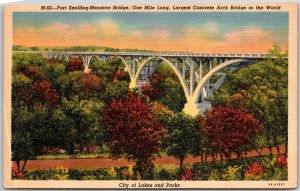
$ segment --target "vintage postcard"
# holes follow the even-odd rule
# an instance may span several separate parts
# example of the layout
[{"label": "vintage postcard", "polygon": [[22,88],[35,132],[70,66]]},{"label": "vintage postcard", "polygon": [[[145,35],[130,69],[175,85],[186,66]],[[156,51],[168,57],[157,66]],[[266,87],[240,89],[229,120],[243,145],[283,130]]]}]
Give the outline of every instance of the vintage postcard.
[{"label": "vintage postcard", "polygon": [[135,4],[9,5],[5,7],[4,22],[4,121],[4,188],[76,188],[151,189],[241,188],[263,188],[267,189],[294,188],[297,184],[297,3],[253,3],[171,4]]}]

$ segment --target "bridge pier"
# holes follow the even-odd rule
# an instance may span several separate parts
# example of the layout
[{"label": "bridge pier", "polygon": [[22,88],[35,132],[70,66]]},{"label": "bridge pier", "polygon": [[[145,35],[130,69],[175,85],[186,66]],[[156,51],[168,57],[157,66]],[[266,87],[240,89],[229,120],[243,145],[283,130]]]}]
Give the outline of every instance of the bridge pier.
[{"label": "bridge pier", "polygon": [[138,86],[136,82],[134,81],[136,80],[131,80],[130,84],[129,85],[129,89],[133,89],[138,88]]},{"label": "bridge pier", "polygon": [[206,111],[211,109],[212,107],[211,103],[209,102],[196,103],[192,102],[188,102],[184,105],[183,112],[184,112],[189,115],[193,116],[194,117],[200,114],[200,115],[204,115],[204,114]]},{"label": "bridge pier", "polygon": [[88,66],[84,66],[84,73],[88,74],[89,73],[91,72],[91,68],[90,70]]}]

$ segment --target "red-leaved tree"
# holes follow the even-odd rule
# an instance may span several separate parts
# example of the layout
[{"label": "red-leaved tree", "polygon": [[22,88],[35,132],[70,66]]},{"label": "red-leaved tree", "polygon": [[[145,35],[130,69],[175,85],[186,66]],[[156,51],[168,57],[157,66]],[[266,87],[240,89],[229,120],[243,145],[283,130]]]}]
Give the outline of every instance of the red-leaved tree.
[{"label": "red-leaved tree", "polygon": [[160,92],[161,91],[157,88],[150,85],[144,85],[146,86],[142,86],[142,90],[143,94],[147,95],[147,97],[148,95],[151,101],[152,99],[152,101],[156,99],[157,99],[158,95],[159,97]]},{"label": "red-leaved tree", "polygon": [[31,89],[30,91],[29,89],[29,94],[32,94],[27,96],[31,98],[31,103],[33,103],[34,105],[35,102],[46,103],[52,106],[54,106],[58,104],[59,100],[59,96],[56,92],[51,83],[49,80],[43,79],[45,80],[39,80],[35,82],[34,83]]},{"label": "red-leaved tree", "polygon": [[239,156],[242,147],[253,144],[252,141],[254,135],[258,133],[261,128],[260,122],[252,116],[253,115],[232,107],[217,107],[207,112],[205,121],[202,127],[204,132],[208,139],[210,146],[222,156],[225,156],[228,160],[233,152]]},{"label": "red-leaved tree", "polygon": [[80,83],[78,84],[80,85],[79,92],[78,92],[80,96],[87,96],[96,94],[99,91],[101,83],[101,78],[96,75],[97,74],[91,73],[87,74],[85,73],[81,73],[81,74],[77,76],[79,77],[78,79]]},{"label": "red-leaved tree", "polygon": [[165,77],[161,74],[159,73],[157,74],[153,74],[149,79],[150,84],[148,85],[143,86],[142,89],[143,94],[148,95],[151,101],[158,99],[162,94],[162,87],[161,87],[163,83]]},{"label": "red-leaved tree", "polygon": [[115,73],[114,77],[114,81],[129,81],[130,79],[128,72],[125,72],[123,69],[119,68],[118,68]]},{"label": "red-leaved tree", "polygon": [[83,61],[79,58],[71,58],[71,59],[68,63],[66,69],[69,73],[70,72],[77,70],[83,71],[84,67],[84,65]]},{"label": "red-leaved tree", "polygon": [[108,137],[111,147],[111,156],[114,158],[118,158],[123,155],[129,160],[135,161],[136,163],[137,170],[143,178],[143,169],[154,166],[151,161],[155,158],[154,154],[159,153],[162,142],[162,137],[165,132],[165,130],[160,123],[155,122],[151,112],[143,102],[141,98],[129,93],[127,97],[119,100],[114,100],[106,109],[102,121],[108,128]]}]

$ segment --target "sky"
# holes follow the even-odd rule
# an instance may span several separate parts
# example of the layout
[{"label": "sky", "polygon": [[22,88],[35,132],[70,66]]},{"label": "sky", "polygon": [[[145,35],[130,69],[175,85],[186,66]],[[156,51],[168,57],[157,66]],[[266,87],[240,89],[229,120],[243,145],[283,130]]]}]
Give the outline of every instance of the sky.
[{"label": "sky", "polygon": [[164,12],[156,13],[118,12],[91,12],[87,13],[83,12],[45,13],[47,12],[26,13],[19,12],[13,14],[13,45],[48,47],[79,46],[100,46],[116,48],[139,49],[158,51],[190,52],[213,53],[264,53],[268,51],[274,43],[278,44],[285,50],[288,46],[288,12],[187,12]]}]

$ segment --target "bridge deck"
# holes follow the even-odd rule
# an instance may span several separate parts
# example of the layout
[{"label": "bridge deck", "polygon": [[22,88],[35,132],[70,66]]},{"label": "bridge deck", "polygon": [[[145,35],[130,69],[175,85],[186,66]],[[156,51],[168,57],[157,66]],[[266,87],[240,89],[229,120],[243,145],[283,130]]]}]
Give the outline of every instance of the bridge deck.
[{"label": "bridge deck", "polygon": [[227,57],[234,58],[263,58],[269,55],[265,53],[202,53],[182,52],[84,52],[56,51],[15,51],[13,52],[32,53],[55,54],[62,55],[90,55],[111,56],[151,56],[178,57],[220,57],[229,58]]}]

